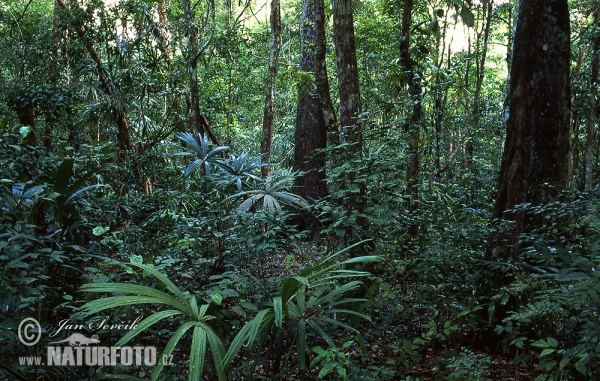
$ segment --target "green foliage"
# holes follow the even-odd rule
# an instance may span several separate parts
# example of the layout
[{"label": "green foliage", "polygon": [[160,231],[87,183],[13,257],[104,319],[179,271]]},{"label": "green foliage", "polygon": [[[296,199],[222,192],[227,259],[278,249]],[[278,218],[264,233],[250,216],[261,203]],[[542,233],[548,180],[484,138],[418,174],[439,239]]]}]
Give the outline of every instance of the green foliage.
[{"label": "green foliage", "polygon": [[[94,283],[81,286],[81,291],[89,292],[118,293],[125,295],[101,298],[87,303],[81,309],[88,315],[96,314],[108,309],[139,304],[162,304],[172,309],[162,310],[141,321],[138,326],[122,337],[115,345],[122,346],[153,325],[175,316],[184,315],[184,319],[173,333],[170,339],[159,358],[168,358],[181,339],[188,331],[192,330],[192,343],[190,351],[189,370],[189,380],[201,380],[205,367],[205,358],[208,344],[219,380],[225,380],[225,367],[222,363],[226,353],[223,343],[211,325],[217,317],[208,313],[209,304],[199,304],[196,296],[182,291],[170,280],[152,266],[141,264],[141,258],[132,257],[131,265],[142,269],[144,273],[153,275],[172,295],[154,288],[127,283]],[[163,369],[165,363],[159,362],[154,369],[150,379],[157,380]]]},{"label": "green foliage", "polygon": [[485,355],[478,354],[466,348],[461,348],[460,353],[454,356],[450,361],[448,368],[452,368],[452,372],[448,376],[448,380],[462,380],[466,381],[468,380],[479,381],[490,380],[485,375],[491,363],[491,358]]},{"label": "green foliage", "polygon": [[186,144],[194,152],[180,152],[173,154],[179,156],[186,156],[191,155],[199,157],[185,168],[184,176],[188,177],[196,171],[198,167],[203,166],[203,175],[211,175],[213,167],[217,162],[220,153],[229,149],[228,146],[217,147],[209,151],[209,143],[207,135],[201,136],[199,135],[197,139],[191,133],[181,132],[174,134]]},{"label": "green foliage", "polygon": [[244,191],[241,191],[230,197],[243,197],[246,199],[239,205],[238,210],[241,212],[247,212],[257,204],[262,204],[262,208],[267,209],[274,209],[282,213],[281,203],[289,205],[294,207],[308,209],[309,205],[303,198],[288,191],[286,191],[294,181],[296,173],[288,174],[283,173],[280,177],[276,174],[271,175],[264,179],[261,189],[257,189]]},{"label": "green foliage", "polygon": [[350,361],[343,350],[349,348],[355,342],[351,341],[347,341],[341,345],[341,350],[337,348],[331,348],[325,349],[319,346],[312,347],[311,349],[316,355],[310,363],[310,368],[311,368],[320,363],[322,367],[318,375],[320,379],[327,377],[330,372],[334,370],[342,379],[347,380],[347,369],[350,365]]}]

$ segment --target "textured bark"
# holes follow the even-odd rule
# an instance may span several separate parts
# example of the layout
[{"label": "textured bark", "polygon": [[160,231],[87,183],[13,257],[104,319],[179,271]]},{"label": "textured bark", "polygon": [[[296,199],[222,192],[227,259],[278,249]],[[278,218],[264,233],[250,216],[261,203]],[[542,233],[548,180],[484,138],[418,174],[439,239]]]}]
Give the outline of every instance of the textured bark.
[{"label": "textured bark", "polygon": [[[362,127],[358,118],[360,107],[359,79],[357,65],[355,37],[353,23],[352,0],[333,0],[332,5],[334,28],[334,37],[336,49],[337,69],[339,93],[339,123],[349,145],[346,160],[350,161],[360,158],[362,154]],[[362,181],[357,181],[359,173],[353,170],[348,173],[348,180],[347,189],[358,187],[358,192],[351,192],[347,203],[348,215],[358,213],[356,220],[356,230],[348,229],[350,235],[359,238],[364,238],[367,230],[367,219],[362,215],[366,206],[366,184]]]},{"label": "textured bark", "polygon": [[[323,153],[316,154],[315,150],[327,148],[327,132],[321,102],[316,91],[314,80],[301,83],[299,90],[294,141],[295,145],[294,152],[294,170],[305,172],[305,174],[296,178],[295,185],[295,193],[305,198],[312,199],[318,199],[327,195],[327,187],[325,181],[325,158]],[[302,13],[301,46],[299,70],[311,75],[315,69],[315,19],[314,6],[315,0],[302,0]],[[300,228],[306,227],[306,219],[310,215],[306,214],[304,219],[300,221]]]},{"label": "textured bark", "polygon": [[324,0],[314,0],[315,50],[314,56],[315,62],[315,81],[322,108],[324,123],[325,128],[327,132],[327,139],[330,146],[339,144],[339,131],[337,123],[336,116],[330,94],[329,84],[326,63],[326,42],[325,25],[324,4]]},{"label": "textured bark", "polygon": [[269,63],[263,123],[263,135],[261,143],[262,162],[267,164],[261,168],[262,177],[265,178],[270,174],[270,168],[272,141],[274,118],[274,110],[276,83],[281,37],[280,0],[271,0],[271,13],[270,17],[271,33],[271,37]]},{"label": "textured bark", "polygon": [[594,147],[596,138],[596,132],[595,128],[596,122],[596,111],[598,91],[598,81],[600,46],[600,12],[597,8],[594,15],[594,24],[596,31],[594,35],[593,52],[590,80],[591,88],[588,103],[589,107],[586,128],[586,143],[584,157],[584,191],[591,191],[594,185],[593,170]]},{"label": "textured bark", "polygon": [[[419,176],[420,123],[423,115],[422,100],[421,76],[415,70],[415,63],[410,54],[410,39],[411,19],[413,7],[413,0],[405,0],[402,19],[402,39],[400,42],[400,61],[403,67],[407,83],[412,106],[411,115],[404,127],[405,131],[409,136],[409,146],[408,163],[406,179],[407,179],[408,211],[411,215],[415,213],[418,207],[418,200],[419,194],[418,190]],[[413,239],[417,236],[418,230],[418,226],[414,224],[409,227],[409,239]],[[408,242],[407,246],[412,246]]]},{"label": "textured bark", "polygon": [[566,186],[569,160],[570,93],[569,78],[570,50],[569,17],[567,0],[523,0],[521,4],[516,29],[508,99],[509,103],[509,114],[507,122],[507,133],[500,172],[498,196],[494,212],[495,217],[516,221],[514,229],[496,242],[500,257],[516,257],[519,249],[514,246],[520,234],[540,222],[522,213],[512,213],[508,211],[518,204],[525,203],[541,204],[551,201],[558,192]]}]

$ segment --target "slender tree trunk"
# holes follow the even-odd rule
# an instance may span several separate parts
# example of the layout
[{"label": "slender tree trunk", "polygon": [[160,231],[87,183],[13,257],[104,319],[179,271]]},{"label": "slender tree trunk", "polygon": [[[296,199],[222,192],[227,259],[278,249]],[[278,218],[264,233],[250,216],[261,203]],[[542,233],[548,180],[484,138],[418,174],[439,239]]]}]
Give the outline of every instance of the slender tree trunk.
[{"label": "slender tree trunk", "polygon": [[[294,170],[301,171],[305,174],[296,178],[295,191],[300,196],[311,199],[318,199],[327,195],[327,187],[325,181],[325,160],[324,153],[315,154],[315,150],[327,148],[327,132],[321,102],[315,88],[314,80],[302,83],[299,87],[299,92],[294,141],[295,145],[294,152]],[[299,68],[302,72],[307,73],[306,79],[315,72],[315,19],[314,6],[315,0],[302,0],[301,47]],[[304,229],[306,222],[300,221],[300,227]],[[308,218],[308,214],[303,217]]]},{"label": "slender tree trunk", "polygon": [[270,17],[271,37],[269,63],[263,123],[263,135],[261,144],[262,162],[267,164],[261,168],[262,177],[265,178],[270,174],[271,169],[270,165],[271,159],[272,140],[274,120],[274,110],[276,83],[281,37],[281,27],[280,4],[280,0],[271,0],[271,13]]},{"label": "slender tree trunk", "polygon": [[485,66],[488,43],[491,23],[491,19],[493,7],[493,1],[489,0],[487,6],[486,11],[486,15],[482,29],[483,37],[483,44],[481,48],[481,57],[477,60],[476,67],[476,82],[473,100],[473,108],[466,128],[456,144],[454,149],[447,158],[443,166],[439,166],[429,175],[429,184],[430,196],[435,196],[434,183],[435,178],[440,174],[448,170],[459,151],[464,141],[473,127],[478,128],[480,116],[481,91],[483,86],[483,82],[485,74]]},{"label": "slender tree trunk", "polygon": [[541,222],[532,216],[509,212],[515,205],[528,202],[537,205],[549,202],[566,186],[569,160],[570,92],[569,80],[570,58],[570,31],[568,5],[567,0],[522,0],[520,7],[514,43],[514,51],[510,76],[509,109],[507,124],[507,134],[500,172],[498,195],[493,217],[515,221],[514,229],[494,241],[490,248],[495,248],[499,257],[517,257],[518,249],[515,245],[520,234]]},{"label": "slender tree trunk", "polygon": [[[98,71],[98,75],[103,89],[109,96],[114,97],[123,96],[109,75],[103,64],[101,59],[84,30],[83,26],[76,18],[72,17],[72,21],[77,34],[95,63]],[[130,131],[125,108],[115,108],[116,120],[118,130],[117,134],[118,140],[118,155],[117,160],[121,163],[124,159],[124,152],[132,150],[133,148]],[[56,0],[57,4],[62,8],[68,11],[68,8],[64,0]],[[118,102],[122,104],[123,102]]]},{"label": "slender tree trunk", "polygon": [[196,25],[190,0],[183,0],[182,5],[184,13],[187,33],[188,35],[188,55],[189,69],[190,115],[189,126],[191,130],[196,132],[203,136],[204,134],[204,130],[200,120],[201,111],[200,113],[198,86],[198,57],[195,55],[198,48],[198,30]]},{"label": "slender tree trunk", "polygon": [[594,185],[593,168],[594,149],[596,137],[596,132],[595,128],[596,122],[596,99],[598,95],[599,66],[600,46],[600,12],[597,8],[594,14],[594,23],[596,31],[594,35],[593,48],[593,55],[592,59],[590,80],[591,88],[588,103],[589,107],[586,128],[586,143],[584,157],[584,190],[588,192],[592,190]]},{"label": "slender tree trunk", "polygon": [[[406,0],[404,3],[401,32],[402,36],[400,43],[400,60],[403,67],[408,85],[412,108],[410,117],[404,127],[405,131],[409,137],[409,152],[408,156],[409,160],[407,170],[407,195],[409,196],[408,205],[408,211],[410,215],[415,214],[418,208],[418,202],[419,194],[418,190],[419,176],[419,157],[420,135],[420,125],[423,113],[422,102],[422,91],[420,79],[421,77],[414,69],[415,63],[410,54],[410,39],[411,19],[413,7],[413,0]],[[409,228],[409,240],[414,240],[418,232],[418,224],[412,224]],[[411,243],[407,241],[407,247],[412,247]]]}]

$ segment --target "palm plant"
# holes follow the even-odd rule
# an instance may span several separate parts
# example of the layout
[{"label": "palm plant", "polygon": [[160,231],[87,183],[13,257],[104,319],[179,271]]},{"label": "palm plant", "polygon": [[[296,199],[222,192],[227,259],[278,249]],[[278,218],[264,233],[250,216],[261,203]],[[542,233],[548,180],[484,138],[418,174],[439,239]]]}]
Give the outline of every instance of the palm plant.
[{"label": "palm plant", "polygon": [[[171,308],[153,314],[140,322],[138,326],[122,337],[115,345],[120,346],[125,344],[151,326],[165,319],[177,316],[183,316],[185,321],[175,330],[162,353],[160,359],[170,355],[182,337],[193,328],[192,333],[192,343],[190,351],[189,377],[190,381],[200,380],[205,366],[205,357],[208,343],[219,380],[225,380],[226,376],[222,364],[226,352],[222,341],[210,325],[212,321],[218,318],[208,313],[209,304],[198,305],[195,295],[183,292],[166,276],[150,265],[145,265],[141,263],[130,263],[147,273],[153,275],[170,293],[164,292],[151,287],[127,283],[98,283],[82,285],[81,290],[87,292],[120,293],[124,295],[102,298],[89,302],[82,306],[82,310],[88,315],[119,307],[140,304],[162,304]],[[157,380],[165,365],[158,361],[151,375],[150,380]],[[136,379],[131,377],[127,379]]]},{"label": "palm plant", "polygon": [[36,198],[44,189],[44,185],[35,185],[26,190],[25,189],[25,183],[15,183],[12,187],[10,194],[5,194],[4,197],[0,198],[0,210],[1,210],[9,214],[15,214],[24,208],[30,208],[34,203]]},{"label": "palm plant", "polygon": [[[254,327],[260,326],[263,337],[271,331],[274,325],[276,330],[281,330],[285,318],[297,321],[297,328],[295,334],[301,379],[305,380],[306,370],[307,330],[312,330],[332,348],[336,348],[334,341],[328,333],[329,327],[340,327],[352,332],[358,333],[357,329],[342,321],[343,315],[371,321],[370,317],[360,312],[354,310],[349,307],[367,300],[355,297],[351,295],[363,285],[359,279],[371,274],[367,272],[349,269],[345,267],[381,260],[376,256],[368,256],[356,257],[341,261],[334,259],[343,253],[365,242],[359,242],[344,249],[328,257],[319,263],[302,271],[299,275],[286,278],[280,289],[280,294],[274,298],[267,309],[260,312],[248,325]],[[250,343],[254,341],[255,337],[250,335],[252,331],[248,328],[248,335],[245,339]],[[240,332],[238,340],[242,340],[242,332]]]},{"label": "palm plant", "polygon": [[195,156],[199,157],[196,159],[185,169],[184,176],[188,177],[196,171],[198,167],[203,166],[205,175],[210,175],[212,171],[212,166],[219,164],[219,155],[230,148],[227,146],[219,146],[209,151],[209,142],[208,137],[204,136],[198,135],[198,141],[191,133],[183,132],[178,132],[174,135],[189,146],[188,147],[194,152],[186,152],[188,151],[174,153],[173,156]]},{"label": "palm plant", "polygon": [[257,181],[261,181],[261,178],[252,172],[268,164],[266,163],[261,163],[262,156],[258,156],[253,158],[249,158],[249,153],[244,152],[238,157],[232,156],[228,159],[217,162],[216,165],[227,173],[229,180],[235,182],[238,190],[241,191],[243,183],[242,178],[247,177]]},{"label": "palm plant", "polygon": [[279,178],[272,176],[266,177],[262,183],[263,187],[259,189],[244,191],[240,191],[230,197],[246,197],[237,209],[241,212],[246,212],[255,205],[261,203],[264,209],[275,209],[280,213],[282,210],[281,203],[305,209],[309,208],[308,202],[303,198],[286,190],[294,180],[296,174],[290,174]]}]

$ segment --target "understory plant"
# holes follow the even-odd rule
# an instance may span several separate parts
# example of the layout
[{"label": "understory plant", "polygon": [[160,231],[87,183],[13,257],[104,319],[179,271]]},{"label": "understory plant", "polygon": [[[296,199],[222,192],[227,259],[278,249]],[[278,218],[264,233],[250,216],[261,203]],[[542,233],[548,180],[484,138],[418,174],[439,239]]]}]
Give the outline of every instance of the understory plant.
[{"label": "understory plant", "polygon": [[[116,346],[124,345],[156,324],[170,318],[177,318],[177,324],[159,359],[169,357],[185,335],[191,331],[192,338],[189,356],[189,381],[200,380],[207,367],[206,356],[209,350],[212,357],[212,366],[219,380],[233,379],[232,363],[242,348],[246,348],[246,355],[255,356],[252,368],[254,370],[267,336],[274,333],[277,338],[284,327],[284,321],[293,320],[297,322],[296,329],[293,333],[296,339],[300,374],[304,380],[306,372],[306,354],[309,337],[306,331],[312,331],[331,348],[336,348],[331,330],[335,327],[340,327],[352,332],[359,332],[344,318],[350,315],[369,320],[369,316],[351,309],[352,304],[365,300],[355,295],[362,285],[360,278],[367,276],[367,272],[351,269],[351,266],[379,260],[377,256],[365,256],[341,260],[337,260],[349,247],[302,271],[297,275],[285,279],[277,295],[249,321],[245,323],[229,343],[217,327],[230,327],[217,311],[222,306],[218,297],[207,302],[196,293],[185,292],[180,289],[164,274],[151,265],[142,263],[141,257],[132,255],[131,266],[142,269],[144,276],[152,275],[158,282],[156,287],[130,283],[90,283],[81,287],[81,291],[117,294],[88,302],[81,308],[88,316],[111,309],[142,304],[162,305],[167,307],[156,312],[143,320],[117,342]],[[158,380],[165,365],[159,362],[152,372],[150,380]],[[114,374],[113,378],[137,379],[135,377]]]}]

